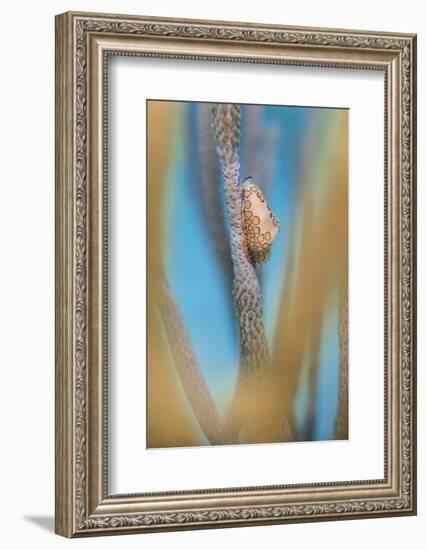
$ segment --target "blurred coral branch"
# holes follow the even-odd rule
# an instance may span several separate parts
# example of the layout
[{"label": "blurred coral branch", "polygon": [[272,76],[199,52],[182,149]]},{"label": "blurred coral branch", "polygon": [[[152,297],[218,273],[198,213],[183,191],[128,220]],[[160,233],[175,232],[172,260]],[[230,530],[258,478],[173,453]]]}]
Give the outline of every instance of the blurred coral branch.
[{"label": "blurred coral branch", "polygon": [[[191,344],[178,306],[167,282],[163,267],[164,235],[164,197],[170,156],[172,135],[171,126],[178,113],[179,105],[167,102],[148,102],[148,131],[150,138],[148,145],[148,240],[148,299],[148,335],[149,341],[162,337],[153,330],[161,330],[154,314],[157,308],[160,313],[172,357],[184,391],[200,425],[211,444],[223,443],[223,431],[219,415],[192,350]],[[169,442],[174,441],[175,445],[188,444],[190,427],[184,411],[178,408],[179,399],[174,400],[175,409],[167,402],[164,393],[165,385],[155,385],[159,378],[157,369],[163,368],[159,361],[148,361],[148,389],[150,397],[149,405],[155,408],[148,414],[151,422],[157,423],[156,427],[149,426],[149,434],[163,433],[169,429],[168,425],[175,426],[176,432],[170,436]],[[181,418],[181,426],[177,426],[177,416]],[[160,411],[160,423],[155,413]],[[163,410],[167,410],[170,415],[164,415]],[[163,403],[163,408],[159,407],[159,402]]]},{"label": "blurred coral branch", "polygon": [[309,170],[306,174],[311,185],[304,184],[299,197],[299,211],[292,222],[290,240],[299,242],[298,246],[292,247],[279,310],[273,356],[273,367],[265,381],[265,387],[259,390],[253,405],[257,410],[258,431],[252,436],[259,441],[275,441],[282,429],[283,418],[292,419],[295,399],[306,350],[311,348],[310,342],[319,328],[326,303],[340,279],[343,267],[347,261],[347,203],[348,199],[347,178],[347,113],[343,111],[335,116],[328,129],[331,141],[329,158],[326,162],[329,169],[322,175],[317,192]]},{"label": "blurred coral branch", "polygon": [[196,163],[198,167],[200,193],[202,201],[202,212],[210,234],[212,243],[224,275],[225,281],[231,285],[232,277],[232,269],[230,245],[227,233],[225,220],[220,191],[220,176],[211,128],[211,104],[202,103],[197,105],[197,112],[196,110],[198,139],[196,146]]},{"label": "blurred coral branch", "polygon": [[162,318],[177,371],[187,398],[202,429],[211,444],[221,444],[226,441],[220,417],[193,352],[190,340],[185,327],[180,310],[165,278],[160,278],[157,284],[157,298],[156,302]]},{"label": "blurred coral branch", "polygon": [[317,398],[317,385],[319,376],[320,358],[320,323],[319,323],[314,335],[310,336],[309,354],[308,392],[308,399],[306,417],[302,430],[300,431],[298,439],[301,441],[310,441],[315,440],[315,427]]}]

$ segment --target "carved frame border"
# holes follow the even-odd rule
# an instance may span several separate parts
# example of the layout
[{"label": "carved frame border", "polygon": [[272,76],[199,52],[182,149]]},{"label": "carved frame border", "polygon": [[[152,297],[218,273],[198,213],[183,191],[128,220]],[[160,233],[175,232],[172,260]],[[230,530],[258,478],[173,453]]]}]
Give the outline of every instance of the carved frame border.
[{"label": "carved frame border", "polygon": [[[56,532],[66,537],[153,531],[416,514],[416,228],[416,35],[200,21],[68,12],[56,17],[56,443]],[[291,486],[192,491],[136,495],[108,495],[106,473],[106,389],[104,318],[106,303],[104,294],[105,242],[105,217],[106,143],[105,128],[106,106],[106,60],[110,54],[258,63],[280,63],[324,67],[368,68],[385,72],[386,260],[386,371],[385,480]]]}]

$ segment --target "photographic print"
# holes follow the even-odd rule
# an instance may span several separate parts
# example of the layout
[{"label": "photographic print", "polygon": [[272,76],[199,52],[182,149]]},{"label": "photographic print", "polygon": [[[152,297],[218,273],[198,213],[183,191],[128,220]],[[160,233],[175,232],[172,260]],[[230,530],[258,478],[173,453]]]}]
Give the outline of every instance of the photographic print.
[{"label": "photographic print", "polygon": [[147,447],[156,448],[348,439],[348,109],[312,107],[168,101],[147,99]]}]

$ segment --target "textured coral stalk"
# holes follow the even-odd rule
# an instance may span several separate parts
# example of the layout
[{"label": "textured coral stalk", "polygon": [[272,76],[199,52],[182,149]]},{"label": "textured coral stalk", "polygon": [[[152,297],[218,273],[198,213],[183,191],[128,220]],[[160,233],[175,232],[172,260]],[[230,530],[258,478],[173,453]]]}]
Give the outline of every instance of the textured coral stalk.
[{"label": "textured coral stalk", "polygon": [[239,146],[240,134],[240,109],[238,105],[221,104],[213,106],[213,125],[217,151],[223,176],[227,212],[230,224],[230,239],[234,278],[233,283],[233,295],[240,338],[241,366],[242,374],[247,375],[260,373],[269,365],[269,355],[262,317],[262,303],[260,289],[255,267],[248,258],[245,250],[241,210],[242,204],[242,188],[240,182]]},{"label": "textured coral stalk", "polygon": [[233,270],[233,298],[240,343],[240,358],[239,373],[234,396],[226,421],[229,437],[236,440],[245,420],[251,402],[250,391],[253,381],[260,379],[269,365],[270,358],[264,329],[262,313],[262,301],[259,283],[254,265],[249,259],[245,248],[242,218],[242,187],[240,181],[239,143],[240,139],[240,109],[239,105],[219,104],[212,107],[213,127],[217,153],[222,172],[227,213],[230,227],[230,242]]},{"label": "textured coral stalk", "polygon": [[199,171],[199,181],[202,203],[202,210],[211,238],[212,243],[223,272],[226,281],[231,281],[232,277],[232,270],[230,248],[226,228],[221,199],[220,188],[220,176],[217,164],[215,148],[212,138],[211,127],[211,118],[210,114],[211,108],[209,104],[201,104],[197,106],[197,128],[199,137],[196,149],[198,154],[196,156]]},{"label": "textured coral stalk", "polygon": [[193,352],[190,340],[178,305],[164,277],[160,276],[157,283],[157,302],[174,359],[176,368],[184,390],[195,415],[210,444],[222,444],[227,442],[220,417]]}]

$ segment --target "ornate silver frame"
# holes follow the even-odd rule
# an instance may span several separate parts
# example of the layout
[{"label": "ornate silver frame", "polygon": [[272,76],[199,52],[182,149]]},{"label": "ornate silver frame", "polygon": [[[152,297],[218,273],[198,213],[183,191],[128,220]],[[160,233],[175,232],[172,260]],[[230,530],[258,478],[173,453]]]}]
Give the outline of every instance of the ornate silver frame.
[{"label": "ornate silver frame", "polygon": [[[66,13],[56,17],[56,512],[56,532],[67,537],[156,531],[416,514],[416,195],[416,36],[408,34],[306,28],[84,13]],[[105,326],[105,173],[106,61],[108,55],[130,55],[238,62],[285,64],[322,67],[364,68],[385,71],[385,132],[386,322],[386,366],[385,478],[380,480],[273,487],[247,487],[239,489],[113,496],[107,493]]]}]

